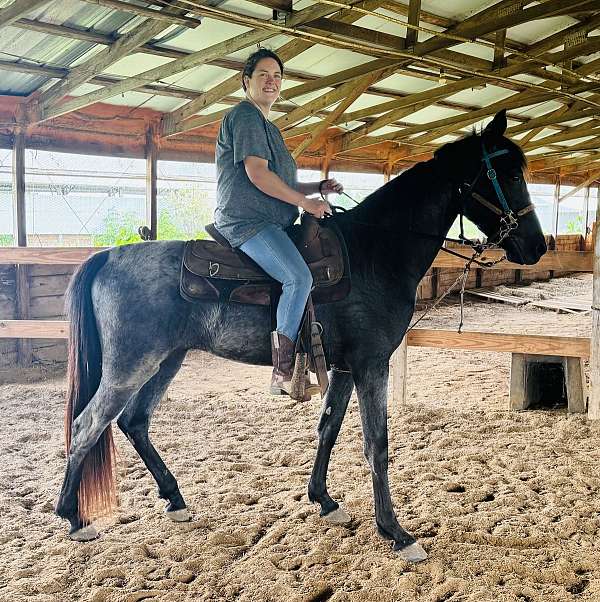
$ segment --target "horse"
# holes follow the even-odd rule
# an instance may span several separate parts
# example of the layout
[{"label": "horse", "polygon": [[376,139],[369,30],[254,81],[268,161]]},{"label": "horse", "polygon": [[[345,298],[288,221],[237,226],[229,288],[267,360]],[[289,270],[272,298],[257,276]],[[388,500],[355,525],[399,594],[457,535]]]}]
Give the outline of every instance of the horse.
[{"label": "horse", "polygon": [[[308,486],[308,500],[319,505],[321,518],[335,524],[347,523],[351,518],[328,493],[326,479],[330,457],[352,392],[356,388],[364,437],[364,453],[372,475],[376,526],[380,535],[392,542],[393,550],[408,561],[423,561],[428,555],[412,535],[401,527],[392,505],[388,479],[387,390],[390,357],[402,341],[414,313],[417,286],[435,258],[458,214],[468,217],[490,240],[499,242],[509,261],[534,265],[546,251],[546,243],[526,187],[526,160],[520,148],[506,137],[506,112],[501,110],[481,133],[474,132],[439,148],[431,160],[419,163],[385,184],[352,209],[331,216],[347,245],[352,278],[351,292],[343,301],[316,306],[317,320],[323,325],[325,352],[331,367],[329,388],[325,396],[317,429],[318,447]],[[269,307],[222,302],[188,303],[178,293],[183,241],[153,241],[112,248],[93,255],[75,272],[67,292],[67,311],[70,322],[67,403],[65,425],[67,460],[65,476],[55,512],[70,523],[70,538],[83,542],[98,537],[92,519],[115,508],[114,450],[111,423],[115,420],[156,480],[160,497],[166,499],[165,514],[175,522],[191,519],[176,480],[150,441],[148,432],[152,414],[190,349],[199,349],[224,358],[257,365],[271,365]]]}]

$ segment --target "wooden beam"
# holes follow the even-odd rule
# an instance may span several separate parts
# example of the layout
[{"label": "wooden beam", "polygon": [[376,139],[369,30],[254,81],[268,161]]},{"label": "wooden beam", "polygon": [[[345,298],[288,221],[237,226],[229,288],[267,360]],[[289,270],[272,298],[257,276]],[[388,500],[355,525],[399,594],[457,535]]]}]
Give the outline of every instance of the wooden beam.
[{"label": "wooden beam", "polygon": [[[590,122],[585,122],[585,123],[562,132],[537,139],[521,147],[525,152],[547,146],[560,142],[591,136],[596,136],[600,134],[600,125],[594,127],[590,127]],[[569,150],[566,146],[564,150]]]},{"label": "wooden beam", "polygon": [[25,183],[25,135],[23,131],[17,131],[14,137],[13,145],[12,164],[13,206],[13,218],[14,224],[13,231],[16,244],[20,247],[27,247],[27,241],[26,208]]},{"label": "wooden beam", "polygon": [[[123,93],[192,68],[258,43],[277,35],[278,29],[285,30],[290,27],[294,28],[299,24],[335,11],[333,7],[327,6],[313,5],[299,11],[291,18],[288,26],[279,28],[270,22],[264,22],[264,27],[269,29],[253,29],[237,36],[175,60],[166,64],[125,79],[115,84],[70,100],[57,107],[42,112],[39,120],[46,120],[70,112]],[[210,11],[210,6],[197,7],[205,11]],[[235,14],[224,11],[223,20],[226,15],[232,16]],[[243,15],[239,15],[242,20],[246,19]],[[95,0],[103,3],[107,0]],[[255,20],[258,24],[261,20]]]},{"label": "wooden beam", "polygon": [[600,178],[600,169],[592,173],[580,184],[564,195],[558,199],[558,203],[560,203],[572,196],[584,188],[588,187],[591,183]]},{"label": "wooden beam", "polygon": [[[488,332],[464,331],[460,334],[453,330],[423,329],[418,328],[409,332],[407,336],[408,345],[415,347],[463,349],[473,351],[500,352],[516,352],[530,354],[588,358],[590,354],[590,339],[586,337],[573,337],[509,334]],[[69,322],[65,321],[21,320],[0,320],[0,338],[68,338]]]},{"label": "wooden beam", "polygon": [[506,27],[497,31],[496,34],[493,63],[493,69],[498,69],[502,68],[505,64],[505,57],[504,57],[506,37]]},{"label": "wooden beam", "polygon": [[[81,263],[95,253],[103,250],[103,248],[93,247],[55,247],[33,248],[3,247],[0,251],[0,264],[67,264],[71,265]],[[515,269],[541,271],[551,270],[577,272],[592,272],[593,268],[592,252],[566,251],[548,251],[536,264],[527,266],[505,261],[492,268],[485,269],[511,270]],[[451,256],[440,251],[431,267],[458,269],[464,267],[464,260]],[[496,260],[501,258],[505,252],[499,250],[491,250],[484,253],[485,260]]]},{"label": "wooden beam", "polygon": [[[508,261],[504,261],[493,268],[494,269],[509,270],[516,269],[532,271],[546,271],[551,270],[560,271],[583,272],[591,272],[593,269],[593,260],[592,253],[588,252],[572,251],[547,251],[536,264],[530,265],[522,265]],[[464,267],[465,261],[459,258],[447,254],[440,251],[433,263],[431,267],[459,269]],[[484,253],[486,260],[495,260],[499,259],[504,255],[504,251],[500,250],[491,250]]]},{"label": "wooden beam", "polygon": [[425,329],[413,329],[408,334],[408,345],[417,347],[438,348],[450,348],[474,351],[505,352],[513,352],[538,355],[545,355],[586,358],[590,356],[590,339],[586,337],[573,337],[509,334],[488,332],[465,331],[461,333],[451,330]]},{"label": "wooden beam", "polygon": [[36,248],[0,247],[0,264],[8,264],[31,265],[39,264],[44,265],[76,265],[81,263],[87,259],[92,255],[104,249],[96,247],[52,247]]},{"label": "wooden beam", "polygon": [[10,26],[23,16],[49,3],[51,0],[15,0],[10,4],[1,10],[0,11],[0,28]]},{"label": "wooden beam", "polygon": [[150,230],[150,240],[157,240],[157,223],[158,219],[157,200],[157,168],[158,148],[157,144],[158,140],[155,126],[151,126],[147,128],[146,137],[146,224]]},{"label": "wooden beam", "polygon": [[[420,24],[421,0],[410,0],[409,3],[408,14],[408,18],[407,20],[408,24],[417,26]],[[413,47],[418,41],[418,30],[408,28],[406,33],[405,44],[407,48]]]},{"label": "wooden beam", "polygon": [[559,212],[559,202],[561,182],[560,175],[557,175],[556,179],[553,196],[552,222],[551,231],[555,241],[558,234]]},{"label": "wooden beam", "polygon": [[[81,85],[87,82],[110,66],[128,55],[163,31],[168,25],[163,21],[153,19],[140,24],[130,32],[122,36],[109,46],[82,63],[72,68],[64,79],[54,84],[40,95],[35,101],[41,111],[47,113],[53,109],[67,95]],[[183,15],[186,11],[178,11],[178,14]]]},{"label": "wooden beam", "polygon": [[356,81],[352,80],[337,90],[343,99],[337,107],[325,118],[319,123],[314,125],[312,132],[293,150],[292,156],[296,159],[312,144],[320,140],[331,123],[336,119],[353,104],[364,91],[374,82],[385,77],[390,74],[390,70],[383,69],[370,74],[361,78]]},{"label": "wooden beam", "polygon": [[[591,383],[588,410],[588,418],[595,420],[600,419],[600,236],[596,235],[594,243],[593,284],[592,320],[591,343],[590,374],[590,379]],[[600,214],[600,194],[599,192],[596,211],[597,221]]]},{"label": "wooden beam", "polygon": [[166,23],[182,25],[193,29],[197,27],[201,24],[201,20],[197,18],[181,16],[178,12],[174,11],[170,12],[162,10],[151,9],[146,7],[121,0],[81,0],[91,4],[103,6],[117,10],[139,15],[148,18],[164,20]]},{"label": "wooden beam", "polygon": [[0,320],[0,338],[13,338],[24,339],[49,338],[68,339],[69,335],[69,321],[63,321],[25,320]]},{"label": "wooden beam", "polygon": [[208,61],[237,51],[262,41],[274,35],[271,31],[262,31],[252,30],[234,38],[226,40],[199,51],[136,75],[125,79],[96,91],[68,100],[60,105],[41,112],[39,119],[41,121],[53,118],[71,112],[142,86],[204,64]]}]

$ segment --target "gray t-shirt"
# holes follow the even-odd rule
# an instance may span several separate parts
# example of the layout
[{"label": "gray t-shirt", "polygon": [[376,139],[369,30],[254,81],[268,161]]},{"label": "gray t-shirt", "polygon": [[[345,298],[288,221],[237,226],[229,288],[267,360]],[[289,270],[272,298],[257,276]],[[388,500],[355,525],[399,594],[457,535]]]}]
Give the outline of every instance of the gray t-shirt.
[{"label": "gray t-shirt", "polygon": [[268,168],[276,174],[291,188],[297,189],[297,166],[285,144],[278,128],[264,117],[260,110],[248,101],[244,100],[237,105],[223,118],[216,144],[217,190],[217,206],[215,214],[215,225],[220,233],[236,248],[270,224],[274,224],[286,228],[294,222],[299,213],[297,207],[266,194],[260,190],[249,180],[243,161],[247,156],[255,156],[268,160]]}]

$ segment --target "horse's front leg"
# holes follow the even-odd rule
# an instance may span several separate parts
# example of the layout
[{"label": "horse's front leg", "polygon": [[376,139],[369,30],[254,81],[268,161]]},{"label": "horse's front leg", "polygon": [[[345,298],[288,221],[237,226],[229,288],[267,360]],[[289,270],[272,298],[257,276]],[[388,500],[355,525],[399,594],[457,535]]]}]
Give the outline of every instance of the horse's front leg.
[{"label": "horse's front leg", "polygon": [[404,559],[415,562],[427,559],[427,554],[411,534],[404,530],[398,522],[392,504],[388,479],[388,442],[387,419],[387,390],[389,371],[389,362],[384,359],[363,364],[352,371],[357,390],[364,438],[364,452],[371,469],[373,485],[376,523],[378,531],[383,537],[394,542],[393,547]]},{"label": "horse's front leg", "polygon": [[311,502],[318,503],[321,508],[320,515],[329,522],[336,524],[343,524],[350,521],[350,517],[329,495],[326,484],[326,479],[330,457],[340,429],[354,385],[351,374],[333,370],[331,374],[330,384],[324,400],[321,415],[318,426],[319,443],[316,457],[308,487],[308,496]]}]

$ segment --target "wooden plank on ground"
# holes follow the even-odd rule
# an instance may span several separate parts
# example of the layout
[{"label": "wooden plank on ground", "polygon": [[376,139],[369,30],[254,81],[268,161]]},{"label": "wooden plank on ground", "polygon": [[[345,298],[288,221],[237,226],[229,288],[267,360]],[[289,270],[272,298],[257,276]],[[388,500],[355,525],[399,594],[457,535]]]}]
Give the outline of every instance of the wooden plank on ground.
[{"label": "wooden plank on ground", "polygon": [[513,295],[502,294],[494,291],[494,288],[477,288],[475,289],[465,290],[465,293],[495,301],[510,304],[518,307],[527,304],[531,301],[526,298]]},{"label": "wooden plank on ground", "polygon": [[408,346],[443,348],[450,348],[479,351],[502,352],[515,352],[519,353],[576,357],[589,357],[590,351],[590,340],[586,337],[571,337],[509,334],[471,331],[459,333],[451,330],[425,329],[414,329],[408,333]]},{"label": "wooden plank on ground", "polygon": [[557,298],[553,298],[551,299],[531,301],[532,306],[548,309],[552,309],[560,312],[561,311],[568,313],[586,313],[591,311],[592,307],[592,300],[571,299]]}]

